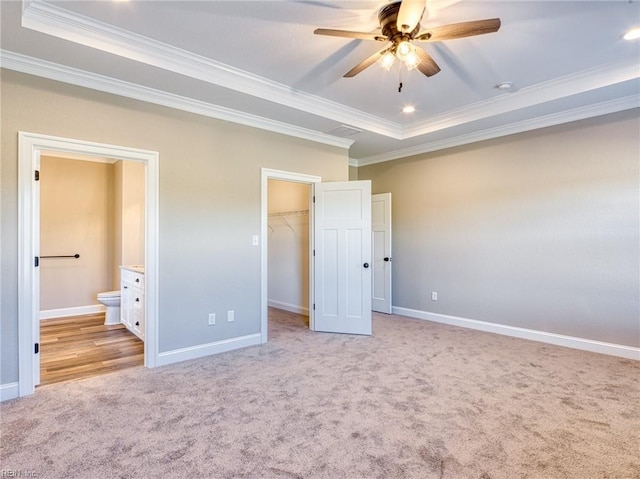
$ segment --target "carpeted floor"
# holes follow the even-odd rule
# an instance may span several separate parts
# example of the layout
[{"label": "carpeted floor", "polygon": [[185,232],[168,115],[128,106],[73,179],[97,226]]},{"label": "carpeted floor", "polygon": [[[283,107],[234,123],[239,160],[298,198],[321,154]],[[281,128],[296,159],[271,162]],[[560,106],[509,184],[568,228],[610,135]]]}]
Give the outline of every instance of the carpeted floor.
[{"label": "carpeted floor", "polygon": [[357,479],[363,478],[478,479],[640,479],[640,363],[633,361],[406,318],[374,314],[374,336],[365,337],[309,332],[302,316],[273,310],[269,344],[151,370],[136,368],[99,377],[38,388],[34,396],[1,403],[0,462],[3,476],[20,473],[40,478],[279,478]]}]

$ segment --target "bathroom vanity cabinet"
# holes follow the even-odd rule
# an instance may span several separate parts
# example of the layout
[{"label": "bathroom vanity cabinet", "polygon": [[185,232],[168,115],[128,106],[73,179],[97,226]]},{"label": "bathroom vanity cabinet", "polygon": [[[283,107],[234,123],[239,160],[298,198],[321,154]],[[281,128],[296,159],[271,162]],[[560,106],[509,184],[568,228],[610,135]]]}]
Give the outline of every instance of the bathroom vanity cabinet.
[{"label": "bathroom vanity cabinet", "polygon": [[144,341],[145,327],[144,274],[139,271],[123,268],[121,270],[121,322],[132,332],[142,340]]}]

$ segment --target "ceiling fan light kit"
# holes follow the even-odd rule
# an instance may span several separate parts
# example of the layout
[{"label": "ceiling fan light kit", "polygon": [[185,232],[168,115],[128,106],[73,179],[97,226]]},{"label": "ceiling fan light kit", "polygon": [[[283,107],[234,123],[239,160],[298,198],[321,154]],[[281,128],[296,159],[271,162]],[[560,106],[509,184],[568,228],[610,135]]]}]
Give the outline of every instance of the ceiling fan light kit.
[{"label": "ceiling fan light kit", "polygon": [[389,72],[391,68],[395,62],[395,55],[390,51],[385,52],[378,61],[378,64],[383,68]]},{"label": "ceiling fan light kit", "polygon": [[426,76],[433,76],[439,72],[440,68],[432,57],[423,49],[415,46],[412,42],[435,42],[485,34],[495,32],[500,28],[501,22],[499,18],[464,22],[436,27],[423,31],[420,22],[426,10],[426,0],[404,0],[386,5],[378,13],[380,28],[379,32],[359,32],[321,28],[314,30],[315,34],[376,41],[382,42],[387,41],[392,43],[362,61],[343,76],[348,78],[353,77],[376,62],[386,70],[390,70],[396,59],[405,64],[408,70],[417,69]]},{"label": "ceiling fan light kit", "polygon": [[421,60],[416,51],[416,47],[411,44],[407,41],[403,41],[396,45],[393,46],[382,55],[378,61],[379,65],[386,70],[389,71],[394,64],[396,59],[397,59],[406,66],[407,70],[411,70],[417,67]]}]

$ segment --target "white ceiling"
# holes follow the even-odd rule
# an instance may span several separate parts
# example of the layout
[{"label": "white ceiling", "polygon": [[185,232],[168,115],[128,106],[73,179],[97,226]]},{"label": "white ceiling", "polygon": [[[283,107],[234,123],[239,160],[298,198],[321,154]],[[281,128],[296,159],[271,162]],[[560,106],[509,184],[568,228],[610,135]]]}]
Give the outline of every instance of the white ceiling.
[{"label": "white ceiling", "polygon": [[[313,35],[316,27],[370,32],[378,28],[377,11],[387,2],[365,1],[35,1],[0,1],[2,66],[9,68],[203,114],[343,146],[353,141],[349,154],[353,164],[364,165],[640,106],[640,40],[626,41],[621,38],[627,29],[640,26],[640,3],[628,0],[588,1],[519,1],[429,0],[422,27],[499,17],[503,27],[496,33],[423,45],[443,70],[429,79],[416,71],[384,70],[375,64],[353,78],[341,78],[353,66],[382,47],[378,42]],[[362,131],[339,140],[341,124]],[[494,85],[505,80],[514,84],[510,92],[499,91]],[[400,111],[405,104],[414,104],[417,112],[407,115]],[[404,82],[402,92],[398,94],[398,81]]]}]

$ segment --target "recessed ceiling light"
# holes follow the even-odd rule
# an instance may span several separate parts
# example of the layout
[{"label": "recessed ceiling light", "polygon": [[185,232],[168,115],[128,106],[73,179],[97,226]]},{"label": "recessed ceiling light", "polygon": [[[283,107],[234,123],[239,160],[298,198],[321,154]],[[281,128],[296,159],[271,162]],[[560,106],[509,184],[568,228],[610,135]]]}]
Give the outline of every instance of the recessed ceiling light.
[{"label": "recessed ceiling light", "polygon": [[410,105],[406,105],[408,106],[403,107],[402,112],[406,114],[409,114],[415,112],[415,107]]},{"label": "recessed ceiling light", "polygon": [[626,40],[634,40],[640,38],[640,27],[637,27],[627,31],[623,37]]},{"label": "recessed ceiling light", "polygon": [[511,89],[513,85],[512,84],[511,82],[505,81],[503,82],[501,82],[495,85],[495,89],[496,88],[502,91],[507,91]]}]

